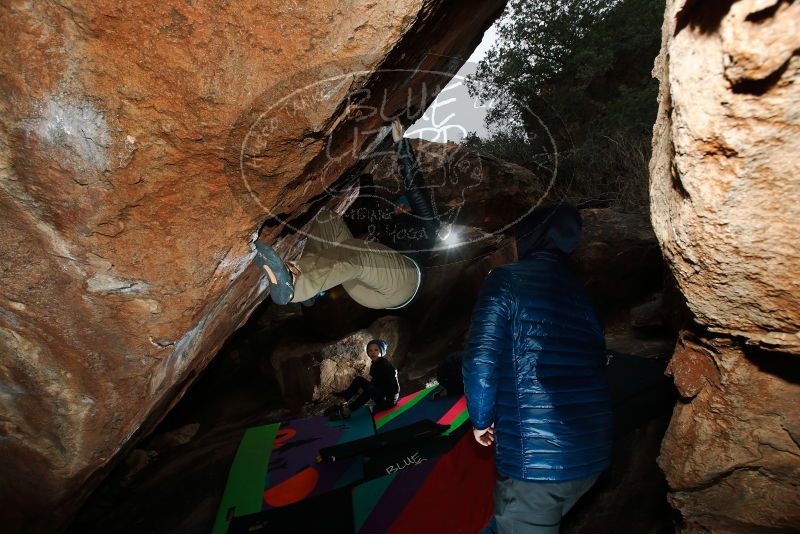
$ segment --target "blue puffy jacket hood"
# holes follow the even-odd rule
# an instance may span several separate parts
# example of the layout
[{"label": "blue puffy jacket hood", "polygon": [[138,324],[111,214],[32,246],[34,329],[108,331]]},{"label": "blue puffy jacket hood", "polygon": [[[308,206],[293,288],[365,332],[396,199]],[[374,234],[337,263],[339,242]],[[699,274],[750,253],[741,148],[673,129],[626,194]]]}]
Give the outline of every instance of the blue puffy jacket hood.
[{"label": "blue puffy jacket hood", "polygon": [[579,212],[574,206],[566,204],[539,207],[526,216],[517,225],[515,229],[518,256],[521,261],[538,250],[554,250],[568,255],[577,248],[580,242],[582,231],[582,222]]}]

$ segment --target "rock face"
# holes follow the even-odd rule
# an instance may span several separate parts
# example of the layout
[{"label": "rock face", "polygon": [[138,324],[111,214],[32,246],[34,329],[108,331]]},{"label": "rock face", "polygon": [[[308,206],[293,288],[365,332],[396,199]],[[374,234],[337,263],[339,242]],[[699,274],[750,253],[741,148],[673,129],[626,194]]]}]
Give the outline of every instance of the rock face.
[{"label": "rock face", "polygon": [[[506,162],[490,155],[476,152],[456,143],[442,143],[413,139],[412,144],[420,166],[426,178],[426,185],[436,203],[439,220],[446,223],[475,228],[487,233],[509,230],[517,218],[539,203],[555,202],[554,198],[548,195],[549,177],[544,178],[519,165]],[[405,189],[393,153],[369,160],[363,171],[374,174],[376,194],[387,200],[389,207]]]},{"label": "rock face", "polygon": [[385,357],[397,367],[399,360],[407,351],[410,340],[410,327],[401,317],[385,316],[376,320],[366,329],[356,331],[335,342],[308,342],[304,336],[300,339],[287,339],[275,348],[270,358],[270,362],[281,389],[286,405],[298,407],[306,403],[323,400],[334,392],[346,389],[357,375],[368,377],[370,361],[366,353],[366,344],[373,339],[383,339],[389,345]]},{"label": "rock face", "polygon": [[800,4],[777,1],[743,0],[735,3],[669,1],[664,29],[666,39],[655,69],[661,83],[661,107],[654,135],[651,193],[653,227],[696,320],[714,331],[743,337],[750,343],[800,354],[800,224],[800,205],[788,200],[800,198],[800,132],[800,110],[796,104],[800,98]]},{"label": "rock face", "polygon": [[[389,2],[211,2],[192,3],[109,2],[5,3],[0,10],[0,72],[0,201],[2,242],[0,296],[0,520],[11,530],[24,523],[27,530],[55,530],[97,480],[93,475],[139,435],[148,432],[264,296],[264,280],[251,264],[255,236],[273,243],[293,217],[303,214],[352,163],[381,137],[386,116],[426,107],[440,81],[430,71],[454,74],[503,6],[504,1],[400,0]],[[285,238],[280,248],[290,250],[295,241]]]},{"label": "rock face", "polygon": [[799,372],[779,354],[744,352],[735,340],[724,338],[704,340],[684,331],[667,371],[673,375],[680,395],[689,400],[678,404],[663,443],[659,462],[673,491],[670,501],[683,515],[690,530],[701,527],[728,532],[754,532],[771,529],[786,529],[800,525],[800,492],[797,488],[800,480],[800,418],[796,415],[800,399]]},{"label": "rock face", "polygon": [[576,275],[586,289],[596,306],[601,306],[605,309],[616,307],[630,307],[661,286],[663,279],[663,261],[659,246],[647,217],[643,214],[625,213],[608,208],[580,210],[583,221],[583,233],[581,245],[570,257]]},{"label": "rock face", "polygon": [[[550,177],[543,177],[525,168],[456,144],[414,140],[413,145],[441,220],[460,226],[470,227],[487,234],[511,234],[516,219],[535,206],[560,201],[548,186]],[[570,257],[575,273],[596,303],[602,303],[605,307],[628,306],[661,286],[663,275],[662,254],[647,215],[638,213],[627,213],[608,208],[581,209],[583,232],[581,247]],[[376,187],[375,194],[385,200],[381,205],[391,209],[393,201],[403,192],[402,179],[392,153],[370,161],[363,171],[373,174]],[[346,215],[354,218],[359,213],[355,209]]]},{"label": "rock face", "polygon": [[[247,427],[319,413],[333,402],[330,392],[345,388],[355,375],[367,373],[366,341],[377,336],[389,341],[389,357],[398,370],[403,395],[425,386],[435,377],[437,364],[449,353],[463,349],[475,299],[490,268],[515,261],[515,251],[508,236],[487,234],[497,222],[541,200],[542,191],[538,177],[520,167],[472,152],[467,161],[481,161],[481,187],[466,188],[457,223],[477,223],[481,228],[459,227],[462,236],[484,234],[484,238],[464,246],[438,251],[427,268],[421,294],[409,307],[399,310],[367,310],[349,299],[341,287],[334,288],[312,306],[262,306],[205,370],[190,392],[160,425],[165,430],[142,442],[125,469],[117,468],[94,493],[71,527],[74,532],[105,532],[125,523],[131,531],[199,532],[209,530],[241,434]],[[569,532],[589,532],[617,530],[641,532],[655,524],[671,524],[664,479],[654,460],[674,403],[673,396],[655,404],[650,397],[666,388],[670,395],[675,388],[662,374],[666,361],[642,360],[651,372],[619,372],[615,379],[646,395],[631,395],[631,388],[623,388],[619,398],[636,410],[622,409],[611,479],[596,491]],[[585,240],[574,257],[576,272],[596,299],[614,295],[614,324],[627,323],[625,332],[607,330],[609,348],[637,356],[614,356],[612,362],[669,356],[675,343],[631,335],[627,311],[650,293],[650,285],[659,283],[661,269],[659,248],[646,216],[625,214],[609,209],[583,210]],[[647,312],[639,312],[644,327],[659,321],[663,306],[658,300],[646,300]],[[447,170],[451,184],[465,184],[471,165]],[[388,195],[396,186],[394,171],[374,175]],[[492,182],[501,190],[514,192],[501,207],[491,203]],[[187,431],[195,430],[199,421],[200,429],[187,446],[170,447]],[[434,184],[440,183],[445,171],[432,165],[426,169]],[[418,154],[428,162],[442,147],[434,143],[414,143],[417,148],[428,144],[433,154]],[[441,203],[457,197],[436,195]],[[177,491],[183,496],[178,503],[170,498]],[[353,203],[346,213],[359,210],[359,202]],[[391,168],[394,155],[381,162]],[[654,375],[659,387],[643,377]],[[159,454],[154,460],[141,448]],[[459,147],[445,146],[445,154]],[[659,260],[655,268],[647,258]]]},{"label": "rock face", "polygon": [[662,533],[673,532],[671,509],[665,498],[666,482],[655,460],[675,402],[675,391],[670,381],[663,373],[667,359],[651,359],[636,355],[613,355],[607,368],[614,418],[614,438],[611,465],[587,494],[582,497],[561,525],[560,532],[571,534],[605,532],[635,532]]},{"label": "rock face", "polygon": [[[421,328],[414,334],[415,345],[409,358],[408,378],[424,376],[447,352],[464,348],[462,339],[469,321],[469,314],[486,273],[493,266],[514,260],[512,247],[481,269],[475,260],[504,247],[518,217],[539,204],[559,201],[548,187],[548,179],[522,167],[455,144],[413,140],[412,144],[426,178],[426,184],[442,220],[454,223],[462,235],[469,229],[486,237],[462,247],[446,250],[430,260],[421,294],[406,316]],[[570,258],[574,273],[599,310],[605,325],[609,349],[663,358],[670,353],[674,343],[631,328],[631,308],[656,296],[656,304],[650,306],[650,324],[637,325],[661,335],[665,329],[663,316],[673,302],[664,303],[660,292],[665,278],[662,253],[646,213],[626,213],[608,208],[581,210],[583,233],[581,245]],[[371,209],[390,213],[395,200],[404,189],[394,153],[374,155],[361,171],[372,173],[375,187],[369,193],[381,198],[376,207],[356,201],[345,216],[357,232],[367,232],[363,214]],[[357,316],[337,298],[336,305],[328,310],[311,308],[313,314],[324,319],[321,323],[330,327],[340,322],[336,314],[345,308],[349,319]],[[428,328],[436,333],[423,348],[415,344]],[[443,334],[442,330],[461,323],[464,328]]]},{"label": "rock face", "polygon": [[665,256],[697,324],[683,334],[669,368],[685,401],[678,403],[664,441],[660,461],[672,490],[671,501],[683,516],[686,530],[738,532],[789,531],[800,525],[800,448],[798,444],[800,381],[796,372],[800,343],[800,207],[794,199],[800,198],[800,108],[800,5],[795,2],[744,0],[737,2],[699,2],[667,1],[663,46],[654,71],[661,82],[659,117],[654,131],[651,190],[652,222]]}]

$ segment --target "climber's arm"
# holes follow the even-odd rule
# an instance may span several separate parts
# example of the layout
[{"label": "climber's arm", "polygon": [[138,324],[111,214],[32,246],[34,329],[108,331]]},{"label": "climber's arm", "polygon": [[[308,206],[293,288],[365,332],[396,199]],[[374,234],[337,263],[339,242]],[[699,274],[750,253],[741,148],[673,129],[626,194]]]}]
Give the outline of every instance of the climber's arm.
[{"label": "climber's arm", "polygon": [[407,197],[413,214],[429,222],[435,236],[440,223],[437,219],[427,190],[424,176],[421,170],[409,140],[403,137],[404,129],[398,118],[392,122],[392,132],[399,167],[402,175]]}]

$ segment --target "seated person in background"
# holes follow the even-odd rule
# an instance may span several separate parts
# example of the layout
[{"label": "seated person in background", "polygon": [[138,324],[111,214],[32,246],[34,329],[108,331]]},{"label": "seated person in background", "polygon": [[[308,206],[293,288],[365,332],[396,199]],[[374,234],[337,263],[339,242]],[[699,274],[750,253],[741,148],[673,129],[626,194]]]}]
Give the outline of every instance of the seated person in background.
[{"label": "seated person in background", "polygon": [[[356,376],[349,387],[343,391],[334,394],[347,401],[337,407],[341,418],[349,417],[351,412],[361,407],[369,400],[374,400],[376,411],[386,410],[395,406],[399,397],[399,384],[397,371],[385,356],[388,345],[384,340],[375,339],[368,343],[366,349],[368,355],[372,361],[369,372],[371,380],[368,380],[362,376]],[[349,400],[357,394],[355,399]]]},{"label": "seated person in background", "polygon": [[439,364],[437,368],[437,379],[439,387],[432,393],[432,398],[436,399],[448,396],[461,396],[464,392],[462,366],[462,352],[455,352],[447,355]]}]

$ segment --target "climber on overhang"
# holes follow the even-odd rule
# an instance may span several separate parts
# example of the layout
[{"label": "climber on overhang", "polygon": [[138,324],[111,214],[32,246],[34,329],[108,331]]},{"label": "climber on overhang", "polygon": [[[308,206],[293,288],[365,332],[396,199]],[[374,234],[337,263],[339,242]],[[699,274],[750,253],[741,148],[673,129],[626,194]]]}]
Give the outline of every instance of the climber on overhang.
[{"label": "climber on overhang", "polygon": [[[366,238],[355,238],[339,215],[325,208],[318,213],[311,226],[305,248],[300,259],[286,263],[271,246],[256,241],[256,264],[267,272],[272,301],[278,304],[299,303],[312,303],[320,293],[338,285],[342,286],[351,298],[365,307],[376,309],[396,309],[408,306],[418,293],[422,283],[422,273],[418,261],[435,243],[440,227],[431,201],[426,194],[422,172],[408,140],[403,137],[404,129],[399,119],[394,119],[391,129],[398,163],[404,181],[405,195],[397,201],[392,220],[383,223]],[[398,229],[403,230],[404,254],[396,251],[399,235]],[[409,239],[413,239],[413,247],[408,249]]]}]

